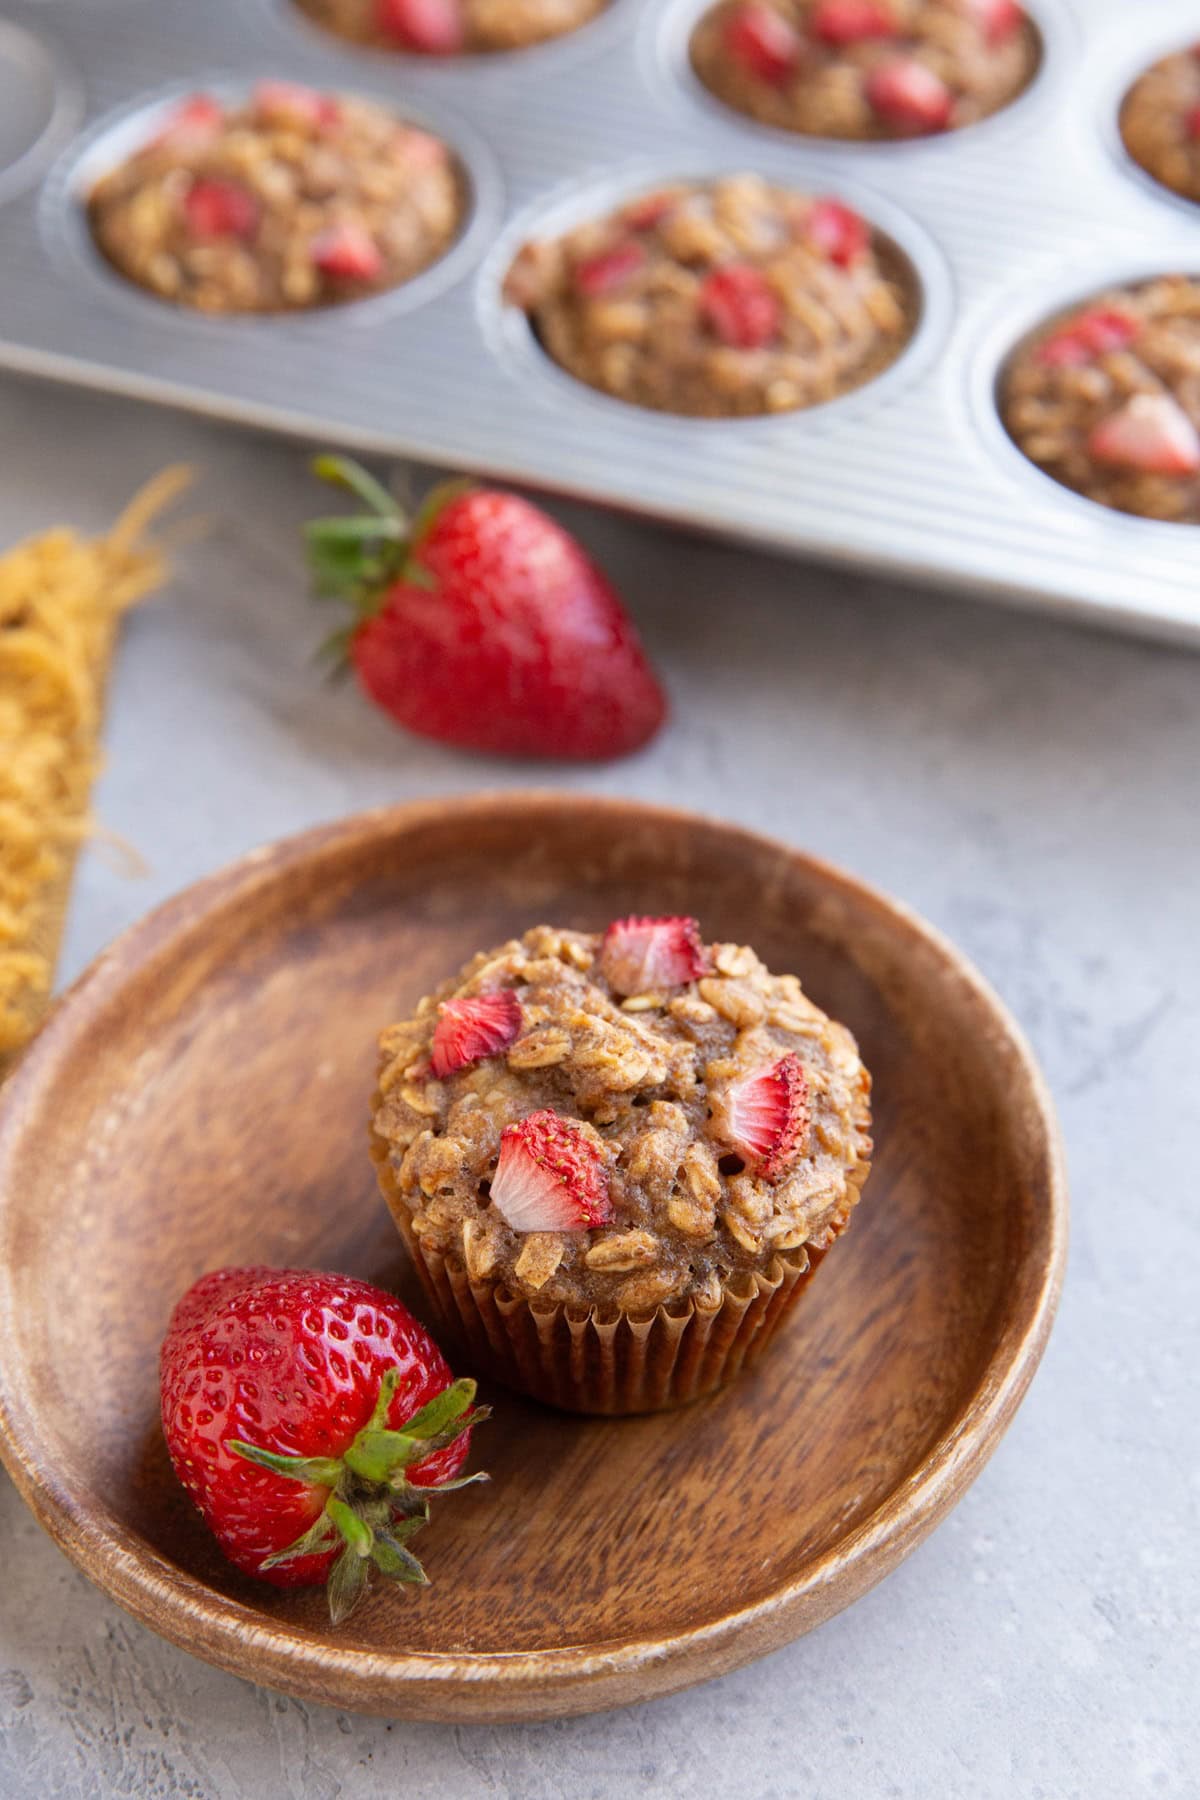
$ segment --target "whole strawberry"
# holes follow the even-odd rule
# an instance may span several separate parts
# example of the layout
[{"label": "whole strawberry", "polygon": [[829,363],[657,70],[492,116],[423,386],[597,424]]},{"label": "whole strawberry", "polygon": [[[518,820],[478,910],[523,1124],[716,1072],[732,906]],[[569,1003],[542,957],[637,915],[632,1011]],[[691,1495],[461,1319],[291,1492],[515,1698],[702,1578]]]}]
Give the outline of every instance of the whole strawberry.
[{"label": "whole strawberry", "polygon": [[665,698],[632,624],[611,586],[569,535],[536,507],[511,494],[457,484],[435,491],[411,524],[388,492],[362,468],[344,458],[326,457],[314,464],[317,474],[353,491],[368,509],[365,515],[316,520],[306,530],[317,593],[350,601],[353,624],[333,642],[347,654],[365,691],[400,724],[418,734],[469,749],[509,755],[604,760],[634,751],[656,734],[666,714]]},{"label": "whole strawberry", "polygon": [[427,1578],[407,1542],[429,1519],[428,1495],[487,1478],[461,1475],[473,1426],[486,1416],[486,1409],[471,1410],[476,1384],[455,1380],[431,1337],[398,1299],[358,1279],[309,1271],[253,1267],[221,1270],[203,1276],[178,1302],[162,1345],[160,1371],[163,1428],[173,1466],[231,1563],[278,1586],[327,1584],[333,1622],[344,1619],[365,1589],[370,1567],[399,1582],[424,1583]]}]

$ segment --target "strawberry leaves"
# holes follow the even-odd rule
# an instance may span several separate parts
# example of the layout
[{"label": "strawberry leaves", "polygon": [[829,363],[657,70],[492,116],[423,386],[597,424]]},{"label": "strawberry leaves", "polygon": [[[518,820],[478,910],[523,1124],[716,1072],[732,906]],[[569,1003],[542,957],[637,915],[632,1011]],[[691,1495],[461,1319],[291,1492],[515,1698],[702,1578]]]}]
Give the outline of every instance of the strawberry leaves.
[{"label": "strawberry leaves", "polygon": [[430,1520],[429,1494],[462,1488],[489,1479],[483,1472],[418,1486],[407,1480],[406,1469],[444,1449],[489,1416],[490,1409],[473,1407],[477,1384],[467,1378],[454,1381],[424,1405],[397,1431],[386,1423],[400,1380],[399,1368],[385,1371],[371,1416],[340,1458],[291,1456],[236,1440],[226,1440],[226,1450],[274,1475],[329,1491],[322,1511],[311,1527],[292,1543],[262,1560],[264,1571],[308,1557],[339,1552],[326,1584],[331,1620],[340,1625],[366,1591],[369,1567],[373,1564],[385,1578],[408,1584],[427,1585],[428,1576],[406,1542]]}]

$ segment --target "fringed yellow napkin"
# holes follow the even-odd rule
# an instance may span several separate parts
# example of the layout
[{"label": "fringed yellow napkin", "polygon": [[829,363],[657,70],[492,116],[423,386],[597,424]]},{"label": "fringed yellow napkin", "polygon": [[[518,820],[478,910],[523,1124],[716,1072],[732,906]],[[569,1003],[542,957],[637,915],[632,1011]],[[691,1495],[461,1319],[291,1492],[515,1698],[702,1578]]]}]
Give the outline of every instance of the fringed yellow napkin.
[{"label": "fringed yellow napkin", "polygon": [[0,1080],[32,1035],[46,1007],[63,926],[77,846],[90,829],[88,798],[100,763],[99,738],[107,673],[119,620],[126,611],[161,584],[168,570],[164,552],[145,536],[151,521],[189,484],[190,470],[173,466],[146,484],[105,538],[87,542],[65,527],[25,541],[0,558]]}]

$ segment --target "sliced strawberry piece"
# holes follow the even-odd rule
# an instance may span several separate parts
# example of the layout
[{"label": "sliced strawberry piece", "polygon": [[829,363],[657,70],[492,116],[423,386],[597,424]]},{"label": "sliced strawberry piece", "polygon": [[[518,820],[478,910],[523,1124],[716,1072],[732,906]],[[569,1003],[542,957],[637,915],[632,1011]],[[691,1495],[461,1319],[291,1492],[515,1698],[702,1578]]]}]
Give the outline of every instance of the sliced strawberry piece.
[{"label": "sliced strawberry piece", "polygon": [[865,220],[852,209],[833,199],[819,199],[813,203],[806,222],[806,238],[819,253],[840,267],[850,268],[865,254],[869,246],[870,232]]},{"label": "sliced strawberry piece", "polygon": [[589,1229],[607,1222],[613,1216],[602,1155],[578,1125],[545,1108],[504,1129],[496,1171],[491,1183],[491,1202],[514,1230],[521,1232]]},{"label": "sliced strawberry piece", "polygon": [[953,97],[949,89],[933,71],[914,58],[897,56],[872,71],[866,83],[866,97],[879,119],[902,133],[921,134],[939,131],[948,125],[953,107]]},{"label": "sliced strawberry piece", "polygon": [[322,130],[338,124],[341,116],[341,109],[336,99],[304,84],[283,80],[261,80],[254,86],[252,101],[254,112],[259,120],[268,124],[295,125],[305,129]]},{"label": "sliced strawberry piece", "polygon": [[809,1079],[804,1065],[795,1053],[789,1053],[772,1065],[756,1070],[726,1090],[721,1102],[722,1125],[727,1140],[759,1176],[771,1181],[786,1171],[797,1158],[810,1132]]},{"label": "sliced strawberry piece", "polygon": [[665,191],[647,194],[629,203],[622,211],[622,220],[631,230],[640,231],[652,230],[675,209],[679,196],[675,192]]},{"label": "sliced strawberry piece", "polygon": [[724,344],[731,347],[752,349],[764,347],[776,336],[781,321],[781,306],[777,294],[761,271],[751,264],[731,263],[709,273],[700,287],[698,301],[702,317]]},{"label": "sliced strawberry piece", "polygon": [[820,0],[811,16],[810,27],[814,36],[828,46],[841,47],[866,40],[896,36],[897,28],[889,8],[878,0]]},{"label": "sliced strawberry piece", "polygon": [[578,292],[586,298],[596,298],[618,291],[643,268],[647,260],[646,249],[636,241],[631,240],[577,264],[573,272],[574,283]]},{"label": "sliced strawberry piece", "polygon": [[365,229],[353,223],[345,222],[333,226],[315,236],[310,245],[310,255],[314,265],[327,275],[338,280],[368,281],[377,279],[384,270],[384,257],[375,241]]},{"label": "sliced strawberry piece", "polygon": [[494,993],[453,999],[441,1005],[431,1047],[430,1064],[433,1075],[439,1079],[508,1048],[518,1036],[522,1026],[522,1013],[519,1001],[510,989]]},{"label": "sliced strawberry piece", "polygon": [[803,41],[791,24],[765,0],[745,0],[727,16],[723,33],[724,48],[731,59],[748,72],[769,83],[782,84],[798,67],[803,57]]},{"label": "sliced strawberry piece", "polygon": [[445,165],[449,158],[449,151],[445,143],[431,133],[412,127],[402,127],[395,135],[393,142],[397,157],[415,171],[439,168]]},{"label": "sliced strawberry piece", "polygon": [[239,182],[219,177],[199,177],[192,182],[183,199],[183,206],[188,228],[192,236],[201,240],[214,240],[231,237],[245,239],[252,238],[257,228],[260,214],[259,202],[254,194]]},{"label": "sliced strawberry piece", "polygon": [[1044,341],[1037,350],[1035,360],[1045,366],[1056,367],[1083,366],[1101,354],[1128,346],[1139,334],[1142,322],[1134,315],[1116,308],[1094,308],[1079,315]]},{"label": "sliced strawberry piece", "polygon": [[1200,434],[1179,404],[1166,394],[1137,394],[1094,427],[1088,442],[1089,452],[1097,462],[1157,474],[1191,474],[1200,470]]},{"label": "sliced strawberry piece", "polygon": [[1025,16],[1021,7],[1013,0],[967,0],[967,9],[974,16],[990,46],[996,47],[1010,39],[1023,25]]},{"label": "sliced strawberry piece", "polygon": [[209,141],[219,132],[224,120],[224,113],[220,104],[209,95],[199,93],[190,97],[170,113],[160,130],[151,141],[154,147],[170,146],[180,148]]},{"label": "sliced strawberry piece", "polygon": [[425,54],[442,55],[456,54],[464,48],[466,37],[465,19],[461,0],[377,0],[376,19],[380,31],[410,50]]},{"label": "sliced strawberry piece", "polygon": [[624,996],[668,989],[686,984],[703,976],[708,966],[697,920],[681,916],[654,917],[632,916],[612,923],[605,933],[600,952],[600,969],[615,992]]}]

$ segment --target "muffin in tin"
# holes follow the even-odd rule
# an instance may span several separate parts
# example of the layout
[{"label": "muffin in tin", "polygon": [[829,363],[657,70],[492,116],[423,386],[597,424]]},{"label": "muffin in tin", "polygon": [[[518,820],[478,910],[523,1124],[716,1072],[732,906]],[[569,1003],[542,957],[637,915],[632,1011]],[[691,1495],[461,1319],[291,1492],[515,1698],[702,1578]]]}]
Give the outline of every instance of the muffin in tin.
[{"label": "muffin in tin", "polygon": [[293,0],[296,5],[317,24],[346,40],[377,48],[431,56],[449,56],[518,50],[577,31],[602,11],[609,0]]},{"label": "muffin in tin", "polygon": [[839,201],[781,189],[749,173],[704,183],[668,185],[637,197],[609,216],[579,226],[557,239],[531,242],[520,251],[506,278],[505,298],[525,311],[545,352],[580,381],[638,406],[689,416],[730,417],[789,411],[826,401],[864,384],[892,363],[912,334],[919,310],[915,280],[905,258],[857,213]]},{"label": "muffin in tin", "polygon": [[476,958],[383,1035],[370,1141],[383,1192],[437,1312],[466,1338],[478,1362],[508,1383],[558,1405],[586,1412],[630,1412],[672,1406],[719,1387],[760,1350],[846,1224],[867,1176],[871,1151],[868,1077],[851,1034],[807,999],[795,975],[773,976],[747,946],[703,943],[691,919],[638,917],[616,921],[603,936],[543,926]]},{"label": "muffin in tin", "polygon": [[215,314],[264,313],[322,307],[390,289],[408,280],[444,254],[460,230],[466,206],[463,178],[449,147],[428,133],[406,124],[379,105],[283,81],[261,81],[243,104],[227,107],[207,94],[196,94],[178,106],[149,141],[96,182],[88,198],[88,218],[97,247],[124,277],[163,300]]},{"label": "muffin in tin", "polygon": [[1026,456],[1055,480],[1105,506],[1154,520],[1200,523],[1200,280],[1179,273],[1107,292],[1044,327],[1014,355],[1002,379],[1000,401],[1005,427]]},{"label": "muffin in tin", "polygon": [[1120,114],[1120,130],[1127,152],[1148,174],[1165,187],[1189,201],[1200,202],[1200,44],[1167,55],[1142,74],[1125,95]]},{"label": "muffin in tin", "polygon": [[723,103],[767,124],[806,135],[857,140],[911,138],[960,129],[1000,110],[1028,86],[1040,59],[1040,38],[1016,0],[722,0],[700,20],[691,40],[691,60],[700,79]]}]

